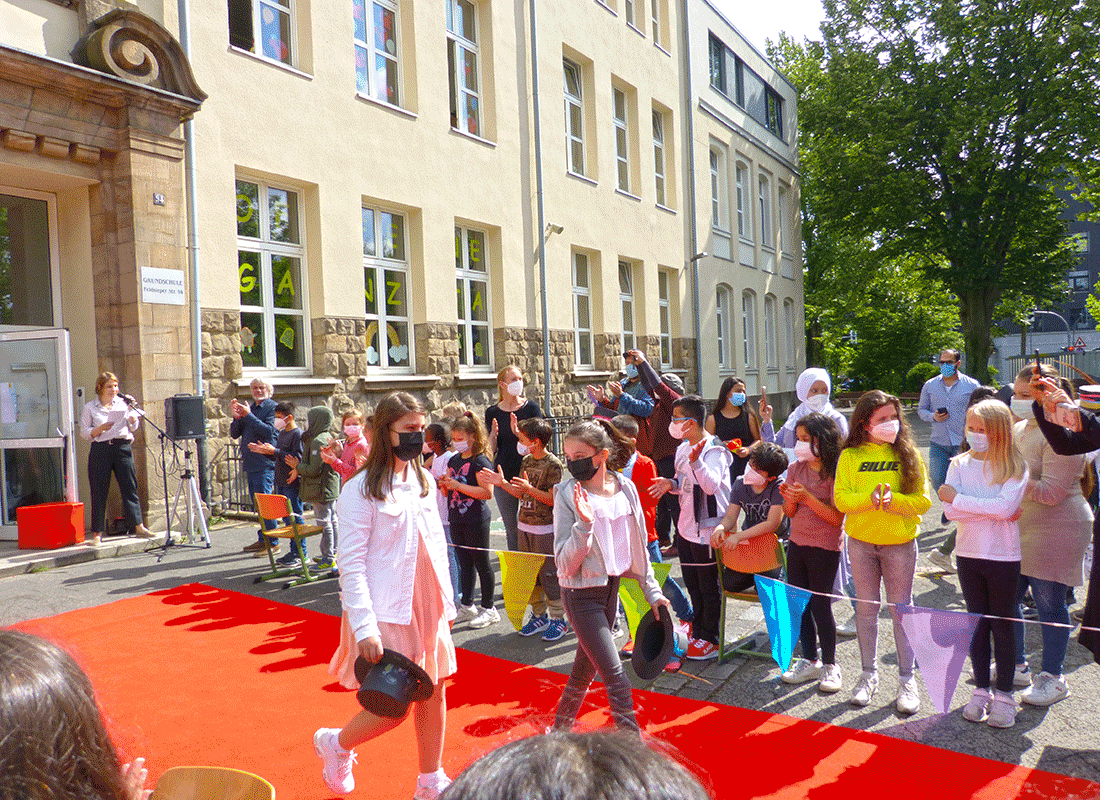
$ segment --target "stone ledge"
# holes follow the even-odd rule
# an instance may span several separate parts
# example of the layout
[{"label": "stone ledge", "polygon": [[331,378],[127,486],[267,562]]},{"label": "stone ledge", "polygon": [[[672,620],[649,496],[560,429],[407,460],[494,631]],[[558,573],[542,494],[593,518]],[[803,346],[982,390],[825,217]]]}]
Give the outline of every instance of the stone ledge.
[{"label": "stone ledge", "polygon": [[435,386],[443,379],[440,375],[404,374],[396,375],[371,375],[359,376],[358,383],[366,391],[376,391],[387,386],[404,389],[409,388],[429,388]]}]

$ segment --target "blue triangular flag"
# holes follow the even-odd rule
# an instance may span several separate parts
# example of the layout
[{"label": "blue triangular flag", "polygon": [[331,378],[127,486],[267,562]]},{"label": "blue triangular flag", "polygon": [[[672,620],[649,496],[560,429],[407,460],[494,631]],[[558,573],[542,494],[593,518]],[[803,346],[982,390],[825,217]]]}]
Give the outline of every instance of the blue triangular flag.
[{"label": "blue triangular flag", "polygon": [[757,574],[755,578],[758,595],[761,602],[770,639],[773,658],[782,670],[788,668],[792,656],[795,642],[800,638],[802,615],[812,595],[809,591]]}]

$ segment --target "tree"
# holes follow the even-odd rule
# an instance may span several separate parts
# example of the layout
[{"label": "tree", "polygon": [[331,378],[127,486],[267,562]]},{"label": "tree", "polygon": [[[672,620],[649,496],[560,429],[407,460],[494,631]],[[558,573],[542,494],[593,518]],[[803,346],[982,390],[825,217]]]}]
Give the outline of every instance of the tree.
[{"label": "tree", "polygon": [[1100,166],[1100,104],[1096,103],[1100,57],[1100,0],[825,0],[824,42],[799,45],[783,39],[772,55],[802,90],[799,102],[801,146],[817,183],[810,196],[823,231],[872,242],[881,264],[898,255],[912,256],[926,277],[940,282],[956,299],[970,371],[987,382],[992,324],[1002,307],[1049,303],[1063,292],[1065,271],[1073,264],[1072,246],[1066,238],[1057,189]]}]

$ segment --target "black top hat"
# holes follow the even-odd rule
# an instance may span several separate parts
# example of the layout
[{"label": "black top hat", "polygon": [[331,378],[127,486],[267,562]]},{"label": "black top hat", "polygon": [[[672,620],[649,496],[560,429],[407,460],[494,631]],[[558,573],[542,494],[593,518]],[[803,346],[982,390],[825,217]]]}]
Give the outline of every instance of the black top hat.
[{"label": "black top hat", "polygon": [[384,649],[382,659],[373,665],[361,656],[356,659],[354,666],[355,675],[361,686],[357,694],[357,700],[364,709],[383,717],[399,718],[404,716],[410,703],[426,700],[432,695],[433,685],[429,676],[421,667],[402,654],[390,649]]},{"label": "black top hat", "polygon": [[634,648],[631,660],[632,666],[637,675],[644,680],[651,680],[660,675],[674,653],[682,654],[687,646],[686,636],[675,628],[668,606],[659,606],[660,618],[655,617],[653,610],[648,611],[639,623],[636,631]]}]

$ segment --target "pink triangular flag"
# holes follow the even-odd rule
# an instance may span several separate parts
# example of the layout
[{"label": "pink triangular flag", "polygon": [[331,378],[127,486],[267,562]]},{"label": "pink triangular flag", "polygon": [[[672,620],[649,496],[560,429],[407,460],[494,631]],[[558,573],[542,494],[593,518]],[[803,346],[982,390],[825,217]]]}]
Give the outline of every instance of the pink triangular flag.
[{"label": "pink triangular flag", "polygon": [[914,653],[924,683],[934,707],[942,713],[946,713],[961,675],[973,634],[982,615],[902,605],[898,605],[899,621]]}]

